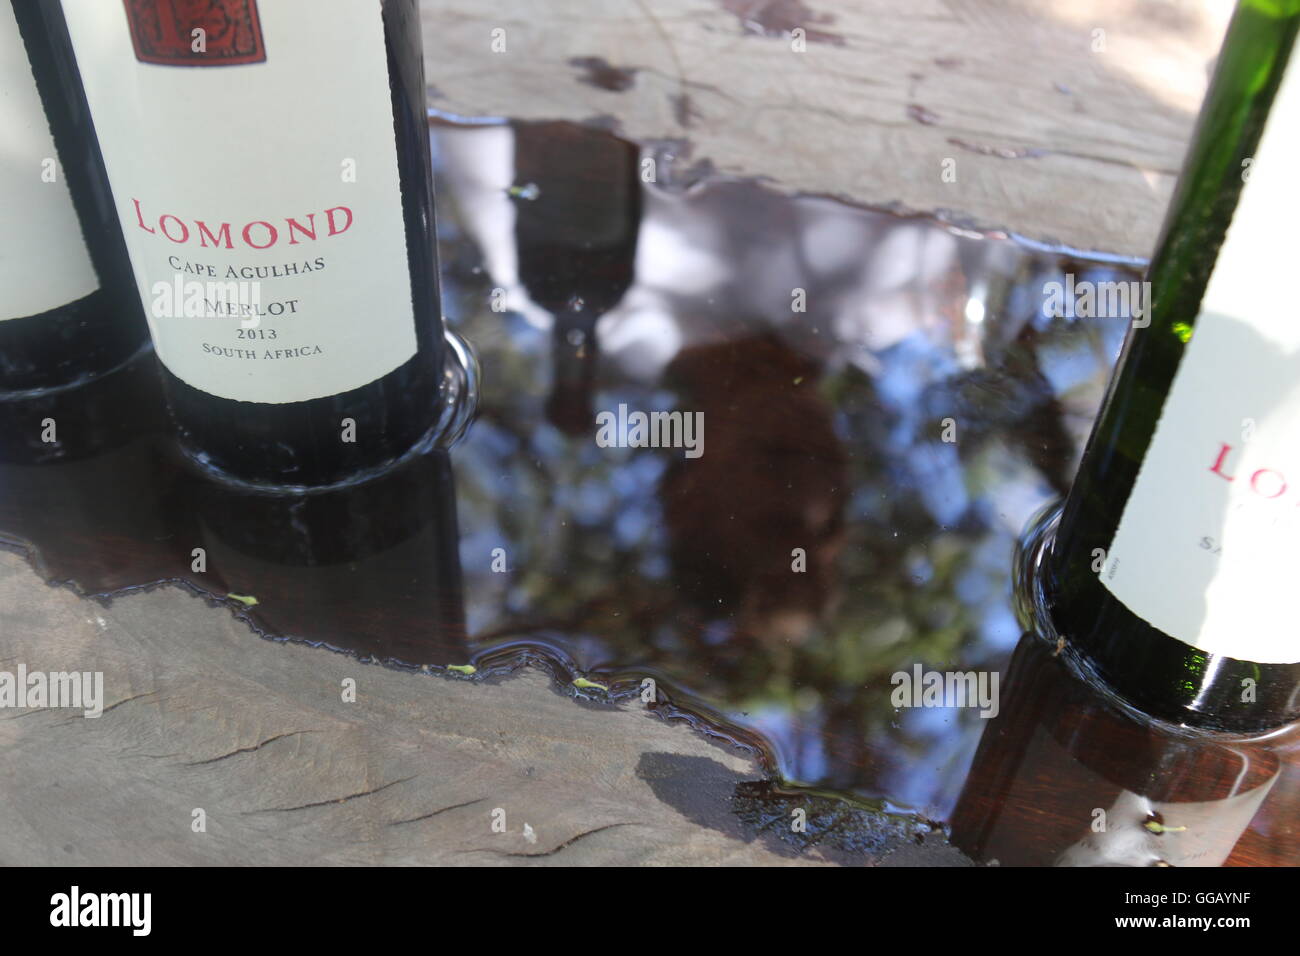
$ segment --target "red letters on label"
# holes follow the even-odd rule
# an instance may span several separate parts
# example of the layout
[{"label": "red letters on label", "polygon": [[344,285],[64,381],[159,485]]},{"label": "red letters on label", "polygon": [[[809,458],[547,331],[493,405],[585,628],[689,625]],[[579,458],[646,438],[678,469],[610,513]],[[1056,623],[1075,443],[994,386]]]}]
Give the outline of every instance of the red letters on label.
[{"label": "red letters on label", "polygon": [[[169,212],[159,216],[154,225],[147,224],[140,200],[132,198],[138,228],[151,234],[161,234],[173,243],[185,244],[197,237],[200,247],[221,247],[233,250],[232,227],[228,221],[215,224],[196,219],[191,224]],[[285,225],[280,227],[267,220],[253,220],[239,227],[237,233],[248,248],[261,250],[275,246],[287,235],[287,244],[293,245],[300,244],[303,240],[317,241],[318,231],[315,212],[298,218],[286,217],[282,221]],[[322,210],[327,226],[326,238],[342,234],[354,225],[354,213],[350,207],[341,205]]]},{"label": "red letters on label", "polygon": [[[1259,468],[1250,475],[1249,486],[1252,492],[1266,499],[1276,499],[1285,494],[1288,488],[1287,480],[1281,472],[1268,468]],[[1228,443],[1221,443],[1219,452],[1208,470],[1229,482],[1235,481],[1237,476],[1226,473],[1227,460],[1233,449]]]}]

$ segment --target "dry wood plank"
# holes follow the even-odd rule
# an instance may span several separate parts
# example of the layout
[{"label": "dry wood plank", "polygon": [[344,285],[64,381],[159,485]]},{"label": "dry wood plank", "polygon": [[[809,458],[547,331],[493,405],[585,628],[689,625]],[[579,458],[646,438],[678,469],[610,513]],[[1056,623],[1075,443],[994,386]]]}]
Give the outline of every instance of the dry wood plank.
[{"label": "dry wood plank", "polygon": [[[1133,257],[1150,254],[1231,7],[1227,0],[875,0],[803,3],[798,0],[563,0],[524,4],[511,0],[422,0],[426,65],[432,106],[459,115],[590,121],[613,126],[637,142],[674,140],[681,164],[707,161],[723,174],[769,178],[781,188],[939,216],[987,229],[1005,229],[1038,240]],[[795,28],[806,31],[803,53],[791,48]],[[947,160],[955,163],[955,182],[943,177]]]}]

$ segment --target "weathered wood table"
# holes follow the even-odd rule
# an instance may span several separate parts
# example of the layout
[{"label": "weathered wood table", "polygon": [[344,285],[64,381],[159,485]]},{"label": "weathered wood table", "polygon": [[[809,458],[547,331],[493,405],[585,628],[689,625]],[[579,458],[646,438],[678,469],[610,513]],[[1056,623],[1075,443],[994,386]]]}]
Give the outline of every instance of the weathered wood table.
[{"label": "weathered wood table", "polygon": [[[446,312],[484,358],[482,418],[446,467],[363,500],[430,490],[439,502],[371,521],[353,498],[325,507],[328,536],[302,533],[299,512],[198,494],[168,465],[156,422],[70,465],[12,461],[0,467],[0,533],[35,544],[42,563],[0,552],[0,669],[103,672],[102,717],[39,707],[0,710],[0,864],[968,863],[943,835],[984,727],[979,717],[895,719],[888,714],[889,674],[916,661],[1004,669],[1019,632],[1010,616],[1010,547],[1029,514],[1064,488],[1122,329],[1036,326],[1017,291],[1061,266],[1061,244],[1081,271],[1149,254],[1226,18],[1220,3],[844,2],[555,0],[543,5],[425,0],[425,51],[439,169]],[[695,472],[662,455],[603,455],[590,439],[590,413],[626,401],[663,404],[666,390],[705,411],[710,446]],[[1263,811],[1233,862],[1290,862],[1296,845],[1288,815]],[[775,792],[764,783],[772,770],[840,794]],[[925,431],[950,415],[962,431],[952,458]],[[74,594],[143,584],[177,578],[100,602]],[[454,128],[447,119],[486,115],[529,122]],[[1288,801],[1296,776],[1286,763],[1269,799]],[[665,701],[706,714],[729,740],[684,717]],[[249,624],[340,649],[264,639]],[[813,573],[781,578],[801,545]],[[983,329],[965,324],[970,300],[989,310]],[[190,574],[191,548],[205,547],[213,566]],[[657,179],[643,197],[635,185],[648,157]],[[804,289],[810,306],[791,317],[791,289]],[[641,695],[646,675],[673,690]],[[809,832],[789,830],[801,810]]]}]

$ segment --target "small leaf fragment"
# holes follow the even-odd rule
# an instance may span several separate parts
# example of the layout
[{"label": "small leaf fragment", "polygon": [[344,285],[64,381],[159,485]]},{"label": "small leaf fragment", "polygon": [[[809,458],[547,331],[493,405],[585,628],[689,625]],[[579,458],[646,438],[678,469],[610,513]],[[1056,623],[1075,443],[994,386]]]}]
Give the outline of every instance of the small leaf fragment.
[{"label": "small leaf fragment", "polygon": [[1185,826],[1166,826],[1154,820],[1148,820],[1142,825],[1149,831],[1157,834],[1175,832],[1185,832],[1188,828]]}]

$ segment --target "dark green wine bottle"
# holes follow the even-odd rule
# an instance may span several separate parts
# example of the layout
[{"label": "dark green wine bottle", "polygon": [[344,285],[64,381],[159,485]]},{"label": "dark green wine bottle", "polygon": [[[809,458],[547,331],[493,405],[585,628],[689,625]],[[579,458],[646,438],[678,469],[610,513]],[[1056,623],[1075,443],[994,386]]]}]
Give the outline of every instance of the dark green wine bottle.
[{"label": "dark green wine bottle", "polygon": [[1233,16],[1149,273],[1149,311],[1133,322],[1046,561],[1044,587],[1058,633],[1119,696],[1153,716],[1189,726],[1239,733],[1263,731],[1300,717],[1300,327],[1291,295],[1294,224],[1300,212],[1300,65],[1287,65],[1300,21],[1300,0],[1242,0]]}]

